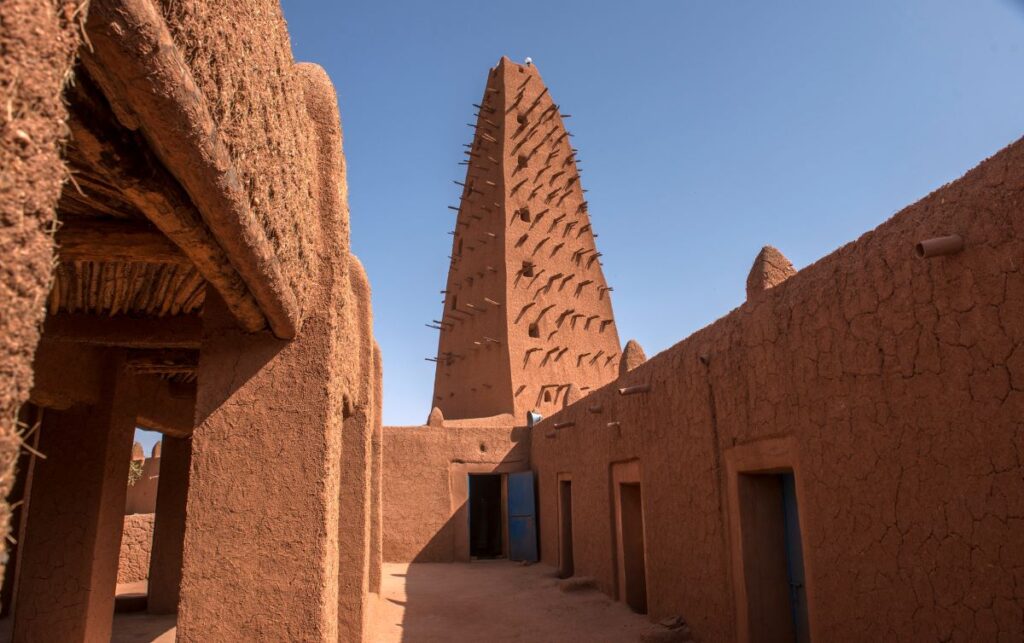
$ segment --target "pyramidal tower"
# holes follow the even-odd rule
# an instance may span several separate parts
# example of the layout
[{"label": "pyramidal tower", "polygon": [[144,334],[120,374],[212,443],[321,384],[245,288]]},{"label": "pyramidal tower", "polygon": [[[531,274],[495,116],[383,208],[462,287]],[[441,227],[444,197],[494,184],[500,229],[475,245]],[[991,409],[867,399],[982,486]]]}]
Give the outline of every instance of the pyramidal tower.
[{"label": "pyramidal tower", "polygon": [[454,229],[452,251],[441,318],[434,321],[440,330],[433,404],[449,419],[482,417],[513,412],[518,418],[531,409],[547,415],[570,400],[618,377],[620,345],[606,283],[571,140],[558,106],[554,103],[535,66],[516,64],[504,56],[490,72],[478,111],[473,139],[465,151],[467,170],[460,204]]}]

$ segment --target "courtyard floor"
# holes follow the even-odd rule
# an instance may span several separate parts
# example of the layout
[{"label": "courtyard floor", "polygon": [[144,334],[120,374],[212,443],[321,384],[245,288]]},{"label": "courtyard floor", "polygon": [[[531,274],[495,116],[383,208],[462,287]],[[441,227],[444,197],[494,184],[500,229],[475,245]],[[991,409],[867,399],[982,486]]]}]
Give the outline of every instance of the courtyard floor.
[{"label": "courtyard floor", "polygon": [[[367,638],[368,643],[412,643],[482,641],[493,643],[505,641],[615,643],[639,641],[644,634],[655,635],[649,640],[661,640],[656,634],[665,630],[594,589],[565,592],[560,589],[552,568],[542,565],[525,566],[502,560],[462,563],[384,564],[381,597],[372,596],[368,611]],[[114,615],[112,643],[174,643],[176,617],[129,613]],[[10,640],[10,621],[9,617],[0,621],[0,643]],[[119,595],[144,591],[144,583],[119,586]]]},{"label": "courtyard floor", "polygon": [[655,628],[642,616],[595,590],[562,592],[552,568],[541,565],[524,566],[503,560],[459,563],[384,564],[381,596],[371,607],[368,631],[370,643],[463,641],[618,642],[637,641]]}]

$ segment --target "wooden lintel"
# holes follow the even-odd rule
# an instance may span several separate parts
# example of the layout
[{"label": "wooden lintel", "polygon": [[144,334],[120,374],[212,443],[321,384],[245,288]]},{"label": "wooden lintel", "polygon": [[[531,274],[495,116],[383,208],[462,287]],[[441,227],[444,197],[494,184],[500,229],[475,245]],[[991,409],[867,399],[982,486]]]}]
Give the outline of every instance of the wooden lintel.
[{"label": "wooden lintel", "polygon": [[106,261],[135,262],[192,265],[188,257],[158,229],[147,222],[124,221],[89,217],[76,217],[64,220],[56,235],[59,260],[64,261]]},{"label": "wooden lintel", "polygon": [[126,366],[137,374],[161,374],[166,375],[195,373],[198,367],[198,351],[186,349],[133,349],[128,352],[125,360]]},{"label": "wooden lintel", "polygon": [[136,406],[137,416],[136,421],[138,426],[157,431],[172,437],[187,438],[192,434],[194,423],[194,413],[196,394],[196,383],[185,383],[173,381],[154,375],[137,375]]},{"label": "wooden lintel", "polygon": [[156,318],[138,318],[125,315],[108,316],[77,313],[60,313],[46,317],[42,336],[49,340],[105,346],[113,346],[131,348],[166,348],[199,349],[201,341],[202,324],[199,315],[179,315]]}]

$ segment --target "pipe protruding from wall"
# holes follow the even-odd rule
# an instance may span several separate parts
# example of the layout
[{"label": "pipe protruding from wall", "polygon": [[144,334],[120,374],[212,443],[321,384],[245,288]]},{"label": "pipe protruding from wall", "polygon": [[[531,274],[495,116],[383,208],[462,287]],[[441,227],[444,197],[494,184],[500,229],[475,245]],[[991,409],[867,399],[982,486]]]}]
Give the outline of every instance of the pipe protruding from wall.
[{"label": "pipe protruding from wall", "polygon": [[644,385],[639,385],[621,388],[617,389],[620,395],[630,395],[649,392],[651,388],[649,384],[642,384]]},{"label": "pipe protruding from wall", "polygon": [[566,422],[556,423],[552,425],[556,429],[569,428],[575,426],[575,421],[568,421]]},{"label": "pipe protruding from wall", "polygon": [[619,365],[619,375],[621,376],[637,367],[646,361],[645,353],[639,343],[635,340],[631,339],[627,343],[623,350]]},{"label": "pipe protruding from wall", "polygon": [[923,240],[915,245],[915,254],[920,258],[930,258],[938,256],[949,255],[955,254],[963,250],[964,244],[963,238],[959,235],[950,235]]}]

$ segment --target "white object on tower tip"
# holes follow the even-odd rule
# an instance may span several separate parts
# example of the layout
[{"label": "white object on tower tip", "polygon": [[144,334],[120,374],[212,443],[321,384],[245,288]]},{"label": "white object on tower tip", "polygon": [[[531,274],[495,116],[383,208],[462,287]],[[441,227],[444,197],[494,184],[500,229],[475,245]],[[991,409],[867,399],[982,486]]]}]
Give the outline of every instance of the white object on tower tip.
[{"label": "white object on tower tip", "polygon": [[532,65],[532,61],[533,62],[531,57],[526,57],[525,60],[525,64],[529,66],[530,65]]}]

